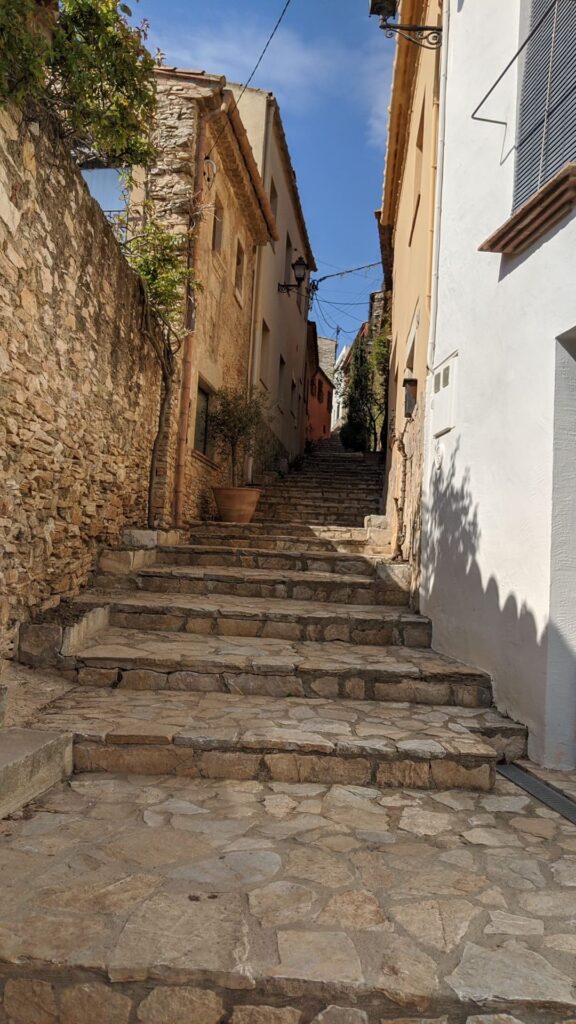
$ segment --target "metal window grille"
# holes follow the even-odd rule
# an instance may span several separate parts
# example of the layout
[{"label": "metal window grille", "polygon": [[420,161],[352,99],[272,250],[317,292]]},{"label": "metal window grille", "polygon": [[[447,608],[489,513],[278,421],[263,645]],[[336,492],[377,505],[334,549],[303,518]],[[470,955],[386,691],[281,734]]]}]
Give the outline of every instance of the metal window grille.
[{"label": "metal window grille", "polygon": [[568,162],[576,160],[576,0],[532,0],[531,19],[531,31],[541,21],[539,28],[534,32],[526,50],[519,115],[514,198],[514,209],[517,209],[554,176]]}]

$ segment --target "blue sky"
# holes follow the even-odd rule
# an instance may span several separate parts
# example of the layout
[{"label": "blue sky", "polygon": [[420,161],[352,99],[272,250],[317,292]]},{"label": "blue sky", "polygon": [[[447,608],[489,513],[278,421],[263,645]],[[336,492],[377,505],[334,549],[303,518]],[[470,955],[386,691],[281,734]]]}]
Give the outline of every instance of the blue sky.
[{"label": "blue sky", "polygon": [[[374,210],[380,205],[393,45],[379,29],[377,18],[368,18],[368,0],[293,0],[252,84],[274,92],[279,103],[299,183],[304,210],[318,267],[318,276],[378,260],[379,249]],[[284,5],[284,0],[152,0],[142,0],[133,7],[135,18],[147,18],[150,24],[149,46],[164,51],[166,63],[224,74],[230,81],[246,81]],[[381,285],[381,270],[324,283],[319,293],[326,321],[314,310],[320,334],[334,334],[327,324],[342,326],[341,342],[349,341],[366,315],[368,293]]]}]

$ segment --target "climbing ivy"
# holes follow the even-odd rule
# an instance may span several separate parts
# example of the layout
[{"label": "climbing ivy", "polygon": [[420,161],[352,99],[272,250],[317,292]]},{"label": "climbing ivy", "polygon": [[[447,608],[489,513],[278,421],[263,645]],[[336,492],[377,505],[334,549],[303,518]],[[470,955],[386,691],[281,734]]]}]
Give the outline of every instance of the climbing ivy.
[{"label": "climbing ivy", "polygon": [[171,233],[149,211],[144,221],[135,228],[134,234],[122,244],[129,263],[144,281],[149,301],[153,309],[160,314],[175,331],[181,328],[186,290],[193,282],[187,259],[188,237],[187,233]]},{"label": "climbing ivy", "polygon": [[129,23],[130,8],[116,0],[23,0],[0,0],[0,101],[28,102],[54,111],[58,116],[63,132],[80,148],[114,165],[148,165],[155,155],[149,134],[156,104],[154,75],[155,59],[146,48],[147,22],[134,26]]}]

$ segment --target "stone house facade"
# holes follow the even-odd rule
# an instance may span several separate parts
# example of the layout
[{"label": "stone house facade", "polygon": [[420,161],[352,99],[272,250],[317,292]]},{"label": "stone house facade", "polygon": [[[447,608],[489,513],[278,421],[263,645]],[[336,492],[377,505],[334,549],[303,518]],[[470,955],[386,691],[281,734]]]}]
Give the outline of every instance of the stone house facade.
[{"label": "stone house facade", "polygon": [[[188,298],[185,314],[186,332],[160,472],[174,482],[167,494],[172,524],[179,525],[214,514],[211,486],[228,482],[228,465],[215,457],[207,427],[212,394],[223,385],[248,389],[257,251],[278,239],[275,219],[232,93],[226,88],[225,78],[179,69],[158,69],[158,108],[155,140],[159,153],[158,161],[141,182],[141,189],[163,222],[176,232],[191,232],[189,259],[193,277],[199,286]],[[141,194],[139,189],[133,196],[133,208],[137,207]]]}]

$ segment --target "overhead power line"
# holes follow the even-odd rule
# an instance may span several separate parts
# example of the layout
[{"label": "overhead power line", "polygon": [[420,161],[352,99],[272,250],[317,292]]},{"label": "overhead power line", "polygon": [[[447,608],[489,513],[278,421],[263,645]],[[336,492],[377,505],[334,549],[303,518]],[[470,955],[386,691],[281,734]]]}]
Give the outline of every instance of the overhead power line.
[{"label": "overhead power line", "polygon": [[[290,5],[293,0],[286,0],[285,4],[279,17],[271,32],[261,53],[248,78],[241,89],[238,99],[233,102],[231,110],[236,110],[243,96],[256,74],[279,28]],[[214,142],[206,158],[209,159],[221,136],[225,128],[223,128]]]},{"label": "overhead power line", "polygon": [[380,261],[379,261],[331,274],[325,275],[310,282],[310,291],[314,294],[318,289],[319,287],[325,280],[337,278],[352,274],[361,272],[381,265]]}]

